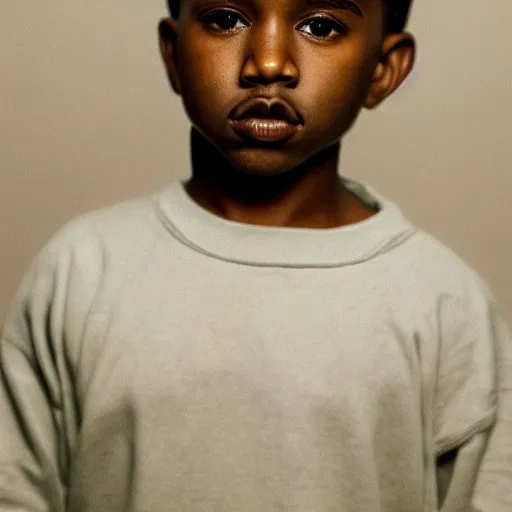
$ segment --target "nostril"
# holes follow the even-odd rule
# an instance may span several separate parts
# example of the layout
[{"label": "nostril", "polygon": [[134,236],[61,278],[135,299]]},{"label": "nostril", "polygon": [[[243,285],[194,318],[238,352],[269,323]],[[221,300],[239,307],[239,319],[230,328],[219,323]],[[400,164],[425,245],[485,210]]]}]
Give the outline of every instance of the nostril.
[{"label": "nostril", "polygon": [[268,84],[268,82],[263,76],[257,75],[249,76],[245,75],[242,75],[241,80],[242,85],[254,86],[255,85],[264,85]]},{"label": "nostril", "polygon": [[287,84],[296,84],[298,81],[298,77],[292,76],[284,76],[282,81],[286,83]]},{"label": "nostril", "polygon": [[255,74],[251,75],[243,74],[242,73],[240,81],[242,86],[268,85],[274,83],[283,83],[289,86],[297,83],[298,81],[298,77],[290,75],[281,74],[272,76],[266,76],[263,74]]}]

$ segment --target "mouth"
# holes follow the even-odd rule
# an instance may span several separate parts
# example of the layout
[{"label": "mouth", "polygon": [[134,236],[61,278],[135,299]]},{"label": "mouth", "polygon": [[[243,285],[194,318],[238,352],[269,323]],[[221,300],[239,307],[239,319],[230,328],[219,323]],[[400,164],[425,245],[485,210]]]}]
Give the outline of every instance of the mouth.
[{"label": "mouth", "polygon": [[245,140],[259,141],[265,143],[279,143],[287,141],[301,129],[303,125],[303,120],[299,113],[287,102],[280,98],[274,98],[254,97],[239,105],[234,111],[230,117],[230,124],[234,132],[240,137]]}]

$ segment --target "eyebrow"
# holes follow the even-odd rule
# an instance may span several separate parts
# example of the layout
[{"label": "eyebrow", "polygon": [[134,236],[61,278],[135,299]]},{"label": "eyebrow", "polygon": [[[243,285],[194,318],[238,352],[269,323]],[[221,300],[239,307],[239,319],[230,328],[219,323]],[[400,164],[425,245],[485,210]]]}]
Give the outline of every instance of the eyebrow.
[{"label": "eyebrow", "polygon": [[309,7],[324,8],[332,8],[351,11],[359,16],[364,16],[359,6],[352,0],[305,0],[305,4]]}]

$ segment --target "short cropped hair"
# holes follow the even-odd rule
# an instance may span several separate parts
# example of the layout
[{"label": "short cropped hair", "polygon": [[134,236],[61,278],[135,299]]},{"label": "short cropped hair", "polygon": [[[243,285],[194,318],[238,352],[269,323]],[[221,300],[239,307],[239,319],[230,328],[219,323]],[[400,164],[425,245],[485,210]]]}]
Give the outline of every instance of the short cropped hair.
[{"label": "short cropped hair", "polygon": [[[408,18],[412,1],[413,0],[385,0],[387,4],[387,12],[386,31],[389,33],[398,33],[404,31]],[[167,0],[171,16],[175,19],[179,18],[180,4],[181,0]]]},{"label": "short cropped hair", "polygon": [[398,33],[403,31],[406,27],[410,11],[412,0],[388,0],[387,4],[387,16],[386,29],[388,33]]}]

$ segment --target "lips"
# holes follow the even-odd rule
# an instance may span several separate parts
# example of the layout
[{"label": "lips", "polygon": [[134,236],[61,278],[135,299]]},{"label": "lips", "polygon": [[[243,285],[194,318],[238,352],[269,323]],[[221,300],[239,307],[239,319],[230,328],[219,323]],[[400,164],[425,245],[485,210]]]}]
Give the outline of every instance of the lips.
[{"label": "lips", "polygon": [[230,117],[230,124],[236,134],[245,140],[250,139],[256,140],[262,142],[284,142],[293,136],[303,126],[303,120],[299,113],[287,102],[280,98],[274,98],[254,97],[240,104],[234,111]]}]

